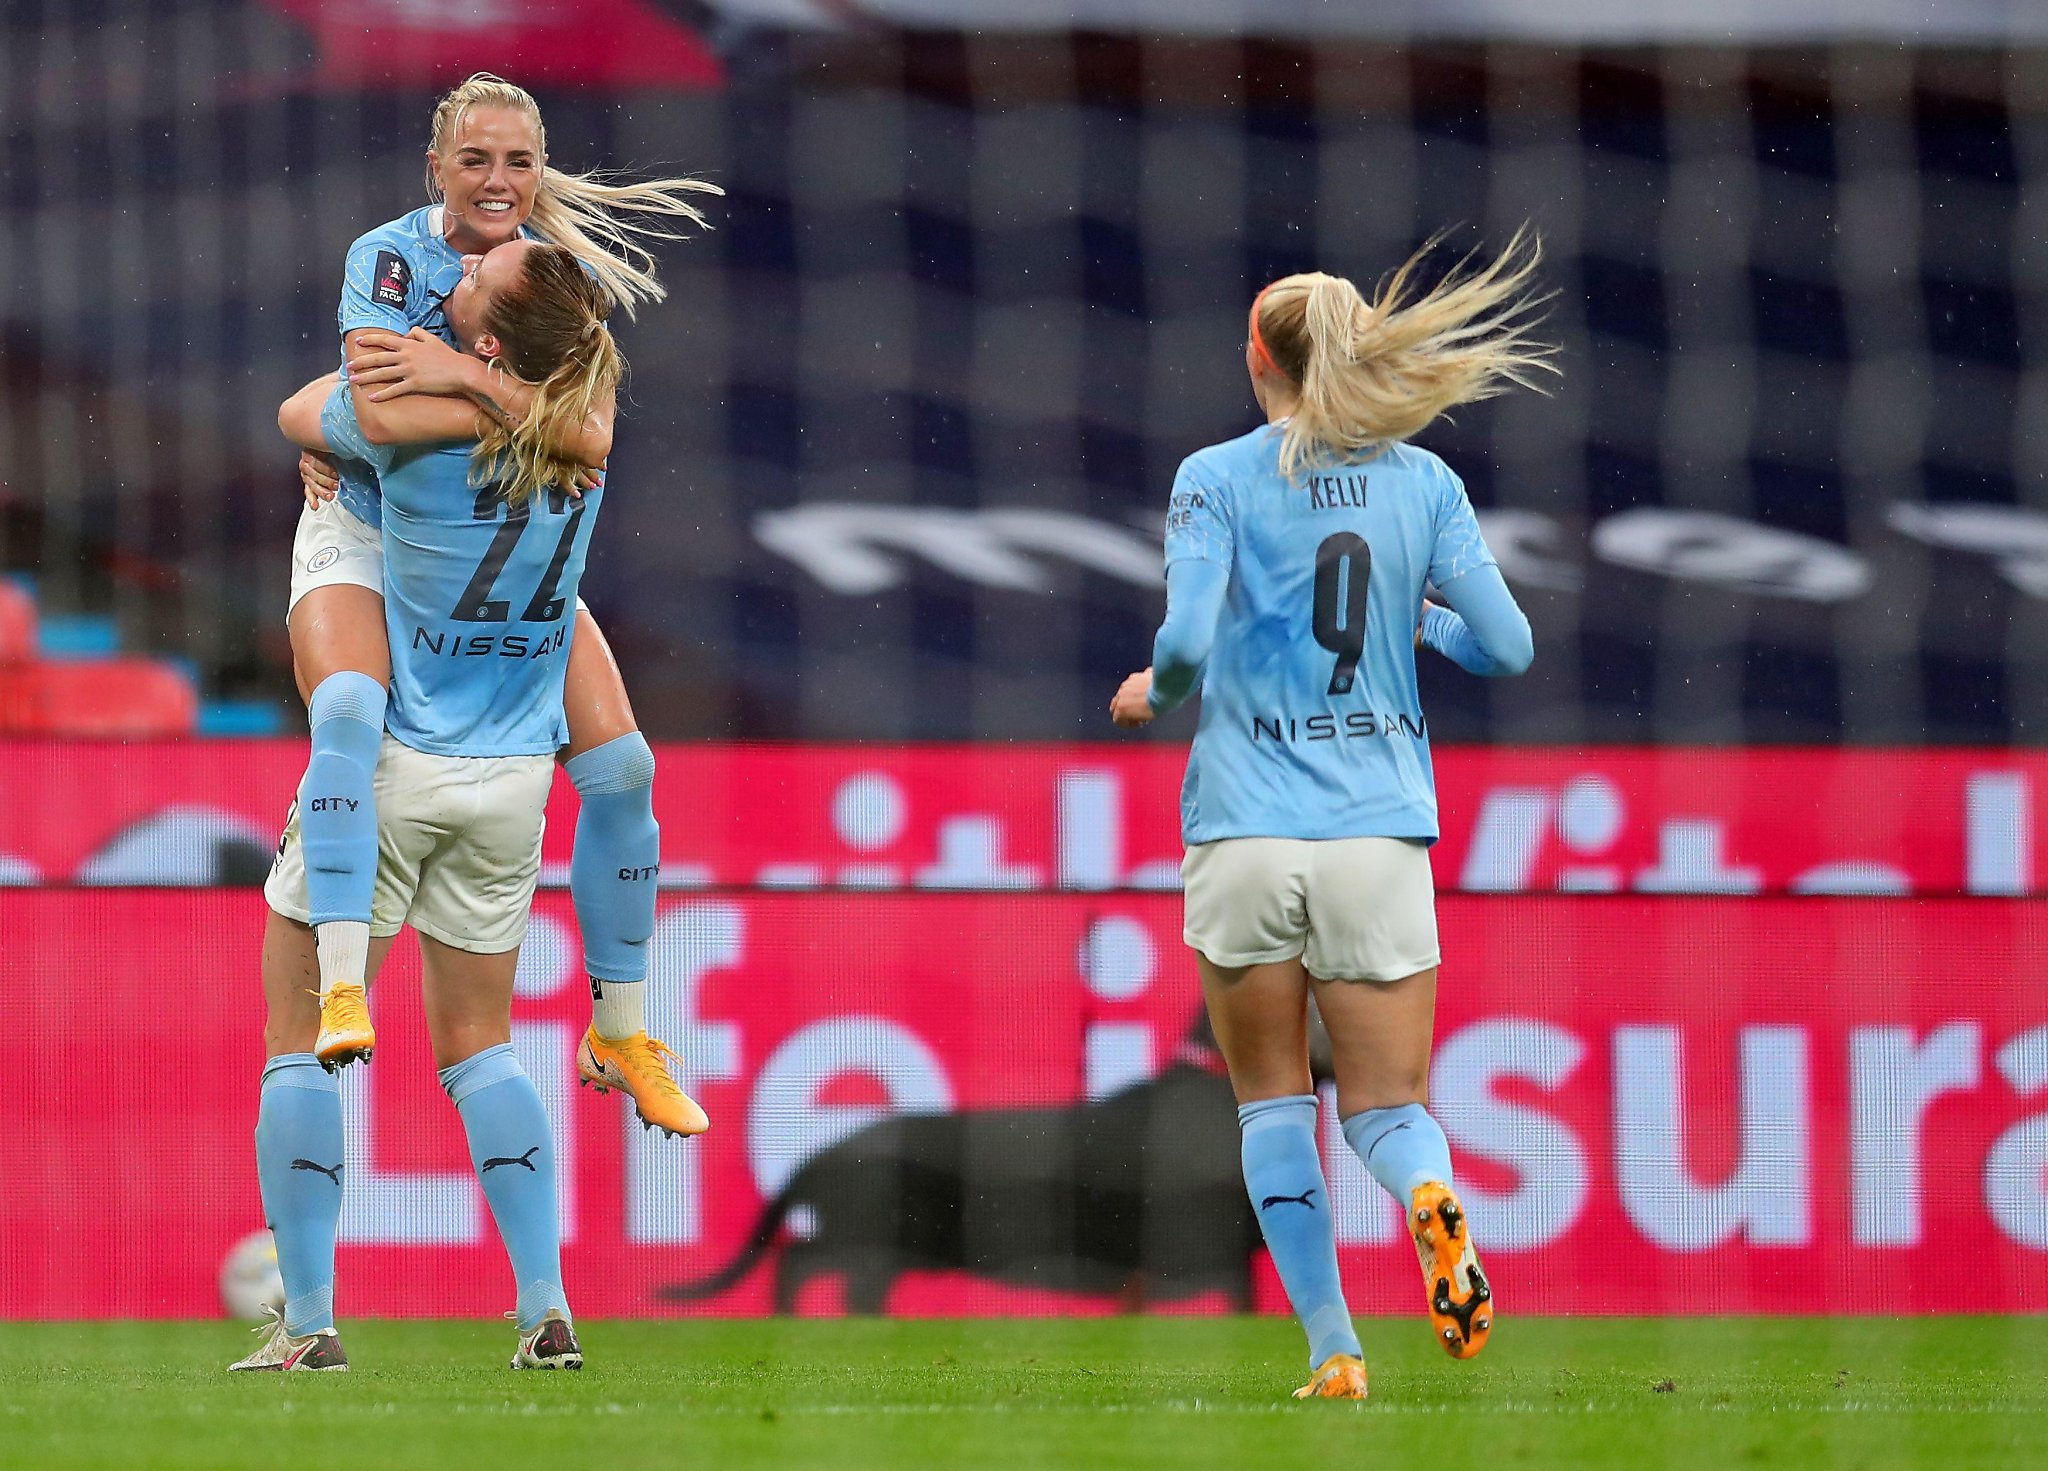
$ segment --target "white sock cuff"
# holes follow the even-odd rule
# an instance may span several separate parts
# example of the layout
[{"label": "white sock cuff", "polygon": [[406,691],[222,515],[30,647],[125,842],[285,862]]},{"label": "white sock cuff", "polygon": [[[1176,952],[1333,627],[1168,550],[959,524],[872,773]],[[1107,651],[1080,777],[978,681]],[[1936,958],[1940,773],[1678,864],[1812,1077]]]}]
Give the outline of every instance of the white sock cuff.
[{"label": "white sock cuff", "polygon": [[331,1285],[314,1290],[287,1302],[284,1311],[285,1331],[293,1337],[302,1337],[332,1325],[333,1309],[333,1289]]},{"label": "white sock cuff", "polygon": [[324,922],[314,928],[323,996],[335,986],[347,984],[362,986],[365,982],[370,926],[367,922],[340,920]]},{"label": "white sock cuff", "polygon": [[645,1015],[645,981],[614,981],[594,977],[592,1021],[599,1036],[609,1042],[619,1042],[647,1030]]}]

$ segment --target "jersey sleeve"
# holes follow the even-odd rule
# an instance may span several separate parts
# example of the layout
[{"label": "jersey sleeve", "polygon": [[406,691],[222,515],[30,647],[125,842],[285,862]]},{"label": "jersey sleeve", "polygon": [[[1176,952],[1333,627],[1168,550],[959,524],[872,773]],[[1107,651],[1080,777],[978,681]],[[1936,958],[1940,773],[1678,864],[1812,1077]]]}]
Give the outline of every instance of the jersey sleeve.
[{"label": "jersey sleeve", "polygon": [[346,257],[344,283],[338,311],[338,326],[342,336],[361,328],[380,328],[403,336],[424,313],[425,284],[418,279],[413,264],[399,248],[396,242],[377,232],[357,240]]},{"label": "jersey sleeve", "polygon": [[1429,567],[1429,581],[1439,588],[1453,579],[1478,567],[1497,565],[1483,538],[1475,512],[1460,478],[1439,460],[1435,468],[1440,479],[1440,497]]},{"label": "jersey sleeve", "polygon": [[1181,464],[1173,485],[1166,524],[1165,561],[1167,567],[1184,560],[1201,560],[1229,568],[1233,560],[1233,537],[1226,494],[1207,479],[1190,459]]},{"label": "jersey sleeve", "polygon": [[348,385],[338,382],[323,407],[321,421],[322,433],[330,449],[339,456],[364,462],[380,475],[389,471],[393,453],[392,446],[373,444],[362,433]]}]

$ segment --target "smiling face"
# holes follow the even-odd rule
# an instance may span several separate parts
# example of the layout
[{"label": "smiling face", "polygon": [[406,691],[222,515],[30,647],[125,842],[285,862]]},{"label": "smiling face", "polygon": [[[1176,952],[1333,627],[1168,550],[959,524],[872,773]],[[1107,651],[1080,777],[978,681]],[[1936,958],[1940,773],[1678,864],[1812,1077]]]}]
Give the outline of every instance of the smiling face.
[{"label": "smiling face", "polygon": [[446,214],[445,237],[454,248],[466,254],[481,254],[514,239],[532,211],[545,163],[537,122],[521,109],[498,105],[476,105],[458,113],[448,136],[428,156],[430,168],[442,194]]},{"label": "smiling face", "polygon": [[463,277],[445,301],[445,312],[450,325],[464,351],[488,359],[498,356],[499,349],[494,337],[484,328],[490,305],[522,279],[526,254],[534,248],[534,242],[520,238],[481,255],[464,256]]}]

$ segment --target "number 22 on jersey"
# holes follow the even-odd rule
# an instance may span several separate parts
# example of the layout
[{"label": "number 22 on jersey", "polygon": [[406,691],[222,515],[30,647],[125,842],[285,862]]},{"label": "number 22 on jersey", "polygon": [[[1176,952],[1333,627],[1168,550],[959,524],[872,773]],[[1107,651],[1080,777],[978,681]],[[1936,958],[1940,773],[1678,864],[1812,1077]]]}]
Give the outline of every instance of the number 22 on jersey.
[{"label": "number 22 on jersey", "polygon": [[[511,597],[493,597],[495,585],[530,522],[530,501],[505,508],[499,486],[491,485],[478,490],[473,513],[476,520],[492,520],[503,510],[506,514],[450,615],[456,621],[483,623],[510,621]],[[565,601],[557,591],[588,504],[579,499],[563,526],[549,564],[519,617],[522,622],[553,622],[561,616]],[[557,487],[547,491],[551,510],[558,515],[566,508],[567,494]]]}]

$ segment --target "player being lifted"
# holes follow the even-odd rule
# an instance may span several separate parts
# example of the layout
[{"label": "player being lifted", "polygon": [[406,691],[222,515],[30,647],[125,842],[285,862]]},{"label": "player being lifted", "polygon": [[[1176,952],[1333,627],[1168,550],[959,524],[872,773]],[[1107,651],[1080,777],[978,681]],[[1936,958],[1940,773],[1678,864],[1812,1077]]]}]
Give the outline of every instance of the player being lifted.
[{"label": "player being lifted", "polygon": [[[373,974],[402,924],[417,930],[424,963],[423,1002],[440,1081],[460,1115],[477,1173],[513,1265],[519,1338],[513,1368],[579,1368],[582,1361],[561,1280],[554,1149],[540,1098],[509,1044],[515,966],[538,876],[543,815],[558,749],[569,734],[562,704],[577,588],[604,487],[567,495],[578,464],[549,450],[605,411],[624,365],[604,321],[611,303],[573,254],[559,246],[516,240],[476,259],[447,297],[448,320],[466,349],[532,388],[527,418],[514,430],[465,399],[412,395],[388,403],[373,437],[358,424],[348,386],[317,379],[284,405],[279,424],[296,443],[356,457],[377,475],[383,507],[382,614],[395,660],[375,773],[379,839],[366,974]],[[264,1208],[275,1235],[288,1303],[257,1350],[233,1369],[344,1369],[347,1362],[332,1320],[335,1249],[345,1159],[338,1077],[315,1055],[324,1007],[313,984],[318,968],[308,900],[312,857],[299,804],[270,877],[264,955],[267,1053],[255,1145]]]},{"label": "player being lifted", "polygon": [[[570,250],[609,298],[627,309],[664,295],[637,237],[673,238],[646,215],[703,222],[684,194],[717,188],[688,178],[617,184],[548,167],[539,108],[525,90],[480,73],[443,97],[434,114],[428,158],[430,192],[441,200],[363,235],[349,250],[339,316],[354,408],[367,435],[382,439],[407,394],[456,393],[516,417],[528,411],[534,390],[448,348],[445,303],[462,274],[462,258],[535,235]],[[391,667],[384,624],[377,483],[360,461],[340,458],[338,500],[312,493],[295,540],[289,627],[298,682],[308,701],[313,749],[298,803],[324,1000],[317,1056],[335,1067],[369,1055],[375,1041],[364,985],[377,838],[373,782]],[[655,913],[660,844],[652,804],[653,754],[636,726],[619,670],[593,617],[577,604],[570,628],[565,765],[581,801],[569,876],[593,994],[593,1018],[578,1057],[584,1080],[629,1092],[644,1122],[677,1133],[697,1132],[703,1115],[675,1082],[670,1049],[647,1035],[643,986]],[[588,421],[568,424],[547,448],[587,467],[601,464],[610,451],[613,405],[608,395]],[[334,490],[332,461],[308,459],[309,489]],[[476,623],[478,608],[465,605],[456,618]]]},{"label": "player being lifted", "polygon": [[[1431,1320],[1446,1350],[1465,1359],[1484,1347],[1495,1311],[1453,1183],[1447,1139],[1425,1107],[1439,953],[1428,845],[1438,837],[1435,791],[1414,658],[1422,643],[1478,675],[1520,674],[1533,657],[1530,631],[1488,552],[1461,482],[1438,457],[1406,442],[1448,409],[1530,381],[1552,352],[1528,336],[1537,248],[1519,235],[1494,262],[1416,294],[1417,254],[1368,303],[1349,281],[1317,273],[1285,277],[1260,291],[1252,306],[1245,362],[1266,426],[1188,457],[1173,484],[1166,538],[1168,608],[1149,669],[1128,677],[1111,702],[1117,724],[1138,727],[1203,691],[1182,797],[1186,933],[1239,1103],[1244,1177],[1274,1263],[1308,1337],[1312,1376],[1295,1397],[1364,1398],[1367,1374],[1339,1280],[1305,1036],[1311,992],[1331,1038],[1343,1136],[1403,1210],[1421,1259]],[[1430,583],[1451,606],[1424,605]]]}]

